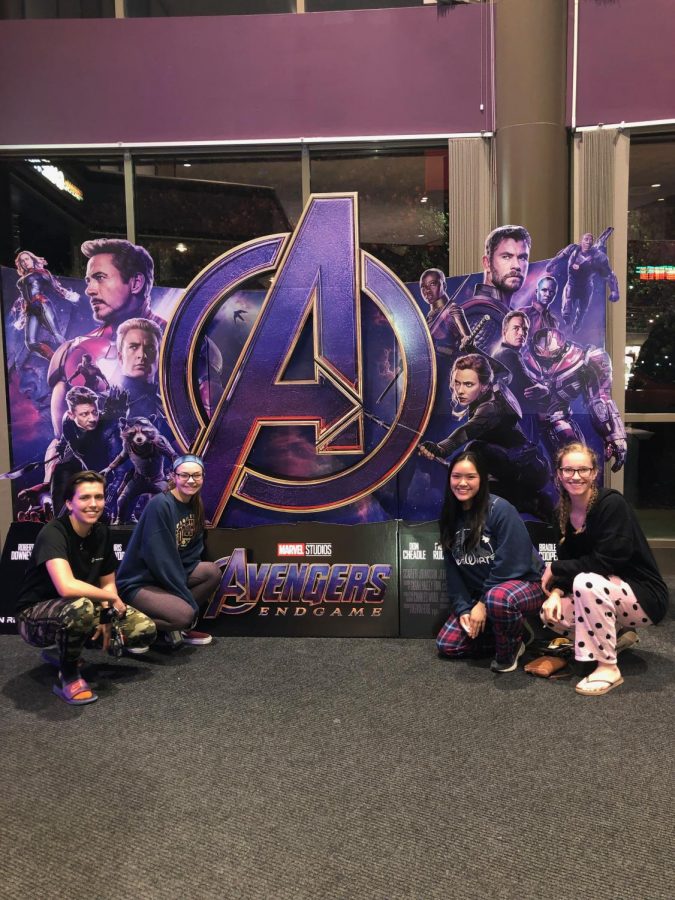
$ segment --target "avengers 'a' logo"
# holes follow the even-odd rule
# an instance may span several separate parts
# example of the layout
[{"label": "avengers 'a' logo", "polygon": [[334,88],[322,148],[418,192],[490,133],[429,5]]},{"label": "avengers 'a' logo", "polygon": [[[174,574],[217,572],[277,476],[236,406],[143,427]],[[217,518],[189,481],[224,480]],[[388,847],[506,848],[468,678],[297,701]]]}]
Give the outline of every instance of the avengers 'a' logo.
[{"label": "avengers 'a' logo", "polygon": [[[435,356],[426,323],[415,301],[395,275],[375,258],[359,250],[356,194],[312,195],[294,234],[266,236],[229,251],[200,273],[188,288],[165,333],[160,364],[161,389],[169,421],[181,446],[205,457],[209,475],[202,492],[207,518],[216,524],[231,497],[272,510],[301,513],[330,510],[358,500],[384,485],[411,456],[430,416],[435,388]],[[204,328],[225,297],[253,276],[274,272],[272,283],[250,335],[210,417],[199,399],[196,369]],[[361,314],[362,293],[370,298],[388,322],[396,338],[400,388],[395,414],[373,447],[364,444],[364,417],[375,418],[365,407]],[[325,477],[283,478],[268,475],[248,462],[257,437],[263,427],[312,426],[316,455],[341,454],[348,464]],[[288,371],[295,349],[310,323],[313,343],[313,372],[300,380]]]}]

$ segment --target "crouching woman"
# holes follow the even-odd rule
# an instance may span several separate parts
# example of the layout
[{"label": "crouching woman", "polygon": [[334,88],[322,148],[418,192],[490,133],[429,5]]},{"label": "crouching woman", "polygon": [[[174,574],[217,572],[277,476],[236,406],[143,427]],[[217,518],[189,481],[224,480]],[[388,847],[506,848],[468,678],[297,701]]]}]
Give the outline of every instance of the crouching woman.
[{"label": "crouching woman", "polygon": [[622,684],[623,678],[617,663],[617,646],[622,634],[633,642],[637,639],[634,629],[655,624],[663,618],[668,604],[668,591],[643,532],[631,508],[619,492],[597,486],[598,462],[594,452],[580,442],[563,447],[556,458],[556,481],[560,495],[559,515],[560,537],[557,549],[558,560],[546,566],[541,585],[549,595],[541,610],[542,621],[555,631],[574,638],[576,660],[597,664],[595,669],[575,686],[577,693],[588,696],[603,695]]},{"label": "crouching woman", "polygon": [[167,491],[152,498],[146,506],[134,531],[118,573],[118,585],[125,602],[131,602],[155,622],[158,633],[158,641],[174,649],[184,644],[203,645],[212,642],[211,634],[193,630],[200,613],[206,606],[218,586],[221,574],[217,564],[201,560],[204,550],[204,512],[201,496],[204,478],[204,464],[201,458],[192,454],[176,457],[173,464],[173,478]]},{"label": "crouching woman", "polygon": [[487,473],[479,457],[471,451],[460,454],[452,463],[440,523],[441,541],[444,553],[450,602],[453,612],[436,638],[440,655],[456,658],[482,656],[494,652],[491,668],[494,672],[503,673],[514,671],[525,648],[525,635],[531,634],[524,615],[539,611],[545,598],[539,582],[544,564],[533,547],[526,528],[517,511],[507,500],[489,494]]}]

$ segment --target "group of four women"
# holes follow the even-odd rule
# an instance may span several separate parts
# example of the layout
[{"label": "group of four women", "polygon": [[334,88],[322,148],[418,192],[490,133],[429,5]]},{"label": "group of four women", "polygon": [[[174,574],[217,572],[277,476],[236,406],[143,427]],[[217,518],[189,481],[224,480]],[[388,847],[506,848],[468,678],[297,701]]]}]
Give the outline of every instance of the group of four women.
[{"label": "group of four women", "polygon": [[[669,594],[634,514],[619,492],[597,487],[598,463],[592,449],[577,443],[566,446],[557,456],[555,477],[560,496],[558,559],[544,566],[516,509],[506,499],[490,494],[488,476],[481,457],[471,450],[460,453],[451,464],[440,526],[452,614],[436,638],[440,654],[449,657],[472,657],[494,652],[491,670],[500,673],[515,671],[531,631],[526,615],[539,613],[545,625],[574,642],[575,659],[594,663],[596,668],[575,687],[578,693],[592,696],[604,694],[623,683],[617,660],[617,640],[622,633],[634,635],[634,629],[659,622],[665,613]],[[220,570],[214,563],[202,561],[204,546],[204,513],[201,498],[205,467],[200,457],[188,454],[175,459],[169,489],[149,501],[136,527],[116,577],[120,605],[140,611],[159,640],[173,648],[186,644],[210,643],[211,635],[193,630],[201,613],[219,584]],[[148,640],[128,645],[129,652],[146,653]],[[100,509],[90,509],[92,522],[101,515],[103,494],[99,488]],[[71,702],[91,702],[93,695]],[[35,642],[30,628],[23,636]]]}]

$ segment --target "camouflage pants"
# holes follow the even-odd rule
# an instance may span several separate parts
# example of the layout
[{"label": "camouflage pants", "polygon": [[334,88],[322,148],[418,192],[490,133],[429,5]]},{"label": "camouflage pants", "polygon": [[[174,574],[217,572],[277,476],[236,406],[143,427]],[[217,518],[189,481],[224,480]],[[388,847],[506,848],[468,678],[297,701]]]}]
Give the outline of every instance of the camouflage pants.
[{"label": "camouflage pants", "polygon": [[[19,616],[18,629],[21,636],[27,643],[39,647],[46,647],[56,643],[60,658],[63,662],[73,663],[80,657],[84,644],[99,624],[100,606],[85,597],[72,600],[60,598],[40,602],[22,610]],[[116,621],[124,637],[125,646],[149,646],[156,637],[156,627],[150,618],[128,605],[125,617]]]}]

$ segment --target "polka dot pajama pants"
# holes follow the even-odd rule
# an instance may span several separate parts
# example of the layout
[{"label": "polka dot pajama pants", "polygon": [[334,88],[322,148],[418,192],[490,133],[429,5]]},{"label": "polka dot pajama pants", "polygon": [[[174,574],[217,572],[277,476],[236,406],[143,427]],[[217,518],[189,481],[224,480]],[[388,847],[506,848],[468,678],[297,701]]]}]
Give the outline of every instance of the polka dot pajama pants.
[{"label": "polka dot pajama pants", "polygon": [[560,634],[575,638],[575,658],[580,661],[593,661],[611,664],[617,664],[616,647],[618,629],[642,627],[653,624],[639,603],[629,585],[616,576],[612,576],[608,579],[594,573],[581,573],[574,579],[572,597],[565,596],[561,600],[562,617],[559,623],[549,623],[540,615],[545,625]]}]

